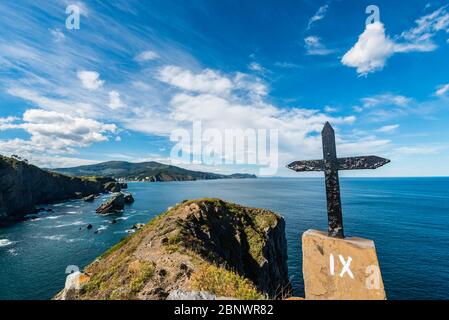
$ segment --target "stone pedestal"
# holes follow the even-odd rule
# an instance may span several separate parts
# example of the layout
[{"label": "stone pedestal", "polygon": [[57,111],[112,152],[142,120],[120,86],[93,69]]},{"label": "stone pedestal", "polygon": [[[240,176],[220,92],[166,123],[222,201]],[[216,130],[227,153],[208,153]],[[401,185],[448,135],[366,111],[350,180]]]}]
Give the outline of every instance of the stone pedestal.
[{"label": "stone pedestal", "polygon": [[376,252],[374,242],[370,240],[359,238],[350,238],[340,239],[328,237],[327,233],[313,230],[309,230],[304,233],[302,239],[303,261],[303,271],[306,299],[315,300],[385,300],[386,297]]}]

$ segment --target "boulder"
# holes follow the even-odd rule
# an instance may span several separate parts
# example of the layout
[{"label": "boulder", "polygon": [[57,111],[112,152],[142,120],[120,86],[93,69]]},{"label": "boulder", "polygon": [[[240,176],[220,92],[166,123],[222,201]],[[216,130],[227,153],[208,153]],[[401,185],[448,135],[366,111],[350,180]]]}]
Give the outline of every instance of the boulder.
[{"label": "boulder", "polygon": [[131,204],[135,202],[135,201],[132,194],[128,193],[130,194],[126,194],[124,200],[126,205],[127,204]]},{"label": "boulder", "polygon": [[128,189],[128,184],[126,183],[120,183],[121,190],[122,189]]},{"label": "boulder", "polygon": [[386,300],[385,292],[376,252],[374,242],[370,240],[359,238],[349,238],[341,239],[328,237],[327,233],[314,230],[308,230],[303,235],[302,239],[303,261],[303,272],[306,300]]},{"label": "boulder", "polygon": [[119,192],[122,190],[121,186],[122,185],[116,182],[109,182],[104,185],[104,187],[105,191],[114,193]]},{"label": "boulder", "polygon": [[69,274],[66,279],[65,286],[64,290],[56,297],[56,299],[63,300],[72,300],[76,299],[77,294],[82,290],[85,285],[90,279],[90,278],[87,274],[79,272],[75,272],[70,274]]},{"label": "boulder", "polygon": [[125,200],[124,194],[122,193],[117,193],[112,196],[112,197],[97,208],[96,212],[103,215],[116,213],[121,211],[124,210]]},{"label": "boulder", "polygon": [[146,224],[138,223],[134,225],[133,225],[132,229],[134,230],[138,230],[144,227],[145,225]]}]

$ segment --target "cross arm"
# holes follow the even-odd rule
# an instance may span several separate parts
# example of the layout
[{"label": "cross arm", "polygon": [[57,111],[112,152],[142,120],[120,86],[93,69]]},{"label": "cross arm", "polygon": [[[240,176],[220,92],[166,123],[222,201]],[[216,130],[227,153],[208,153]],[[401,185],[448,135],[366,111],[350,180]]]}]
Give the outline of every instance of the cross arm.
[{"label": "cross arm", "polygon": [[376,169],[390,163],[390,160],[375,156],[362,156],[358,157],[338,158],[338,170],[351,170],[372,169]]},{"label": "cross arm", "polygon": [[[372,169],[376,169],[390,162],[390,160],[375,156],[362,156],[358,157],[354,157],[342,158],[337,159],[338,165],[336,170],[351,170]],[[297,161],[290,164],[286,167],[297,172],[321,171],[325,171],[325,164],[324,160],[308,160],[304,161]]]},{"label": "cross arm", "polygon": [[309,160],[305,161],[297,161],[290,164],[286,167],[297,172],[318,171],[324,171],[325,167],[324,166],[324,161],[322,160]]}]

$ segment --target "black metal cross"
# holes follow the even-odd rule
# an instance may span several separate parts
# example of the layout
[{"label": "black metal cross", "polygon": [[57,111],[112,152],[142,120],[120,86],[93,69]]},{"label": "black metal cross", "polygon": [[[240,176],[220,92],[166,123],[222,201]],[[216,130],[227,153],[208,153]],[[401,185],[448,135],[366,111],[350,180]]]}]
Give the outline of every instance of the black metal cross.
[{"label": "black metal cross", "polygon": [[367,156],[343,158],[337,158],[335,139],[335,134],[333,129],[329,122],[326,122],[322,134],[322,140],[324,160],[320,160],[300,161],[294,162],[287,166],[288,168],[298,172],[315,171],[325,171],[325,179],[327,199],[328,221],[328,233],[330,237],[340,238],[344,238],[342,211],[338,170],[376,169],[390,162],[389,160],[375,156]]}]

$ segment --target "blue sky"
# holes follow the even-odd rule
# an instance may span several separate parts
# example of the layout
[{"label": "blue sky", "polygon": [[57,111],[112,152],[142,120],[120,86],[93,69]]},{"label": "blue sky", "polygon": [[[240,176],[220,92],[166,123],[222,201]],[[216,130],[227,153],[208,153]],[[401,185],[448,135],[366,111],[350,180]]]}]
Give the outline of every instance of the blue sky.
[{"label": "blue sky", "polygon": [[[85,1],[59,0],[40,2],[23,0],[0,2],[0,154],[20,154],[39,166],[60,167],[114,160],[170,162],[171,134],[176,129],[191,130],[193,121],[201,121],[203,127],[222,131],[228,129],[279,129],[279,175],[295,175],[282,167],[294,160],[321,158],[320,130],[326,120],[336,128],[339,154],[343,156],[374,154],[392,159],[391,165],[374,172],[351,172],[346,175],[381,176],[430,176],[449,175],[449,62],[449,7],[446,1],[305,1]],[[183,167],[220,172],[258,172],[255,165],[208,165],[196,163]],[[76,4],[81,11],[80,30],[67,30],[66,25],[66,6]],[[380,8],[380,21],[367,26],[365,9],[372,3]]]}]

